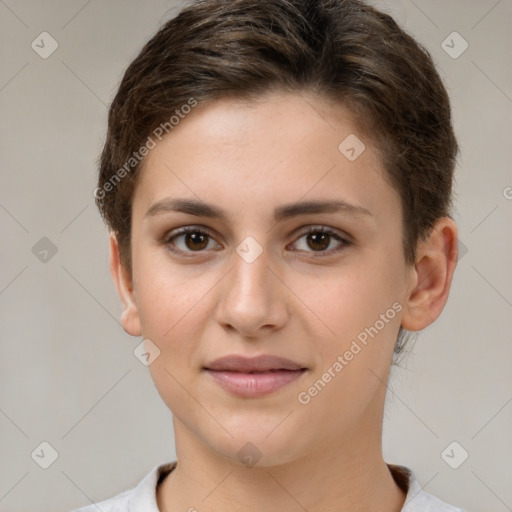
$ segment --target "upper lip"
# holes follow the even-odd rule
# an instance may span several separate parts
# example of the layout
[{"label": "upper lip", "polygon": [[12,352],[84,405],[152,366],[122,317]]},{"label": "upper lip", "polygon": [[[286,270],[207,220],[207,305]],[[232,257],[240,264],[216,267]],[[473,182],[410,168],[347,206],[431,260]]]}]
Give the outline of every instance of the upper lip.
[{"label": "upper lip", "polygon": [[262,355],[255,357],[248,357],[236,355],[229,355],[217,359],[211,363],[204,367],[209,370],[220,371],[231,371],[245,373],[261,371],[260,372],[272,370],[297,370],[304,369],[303,366],[288,359],[271,355]]}]

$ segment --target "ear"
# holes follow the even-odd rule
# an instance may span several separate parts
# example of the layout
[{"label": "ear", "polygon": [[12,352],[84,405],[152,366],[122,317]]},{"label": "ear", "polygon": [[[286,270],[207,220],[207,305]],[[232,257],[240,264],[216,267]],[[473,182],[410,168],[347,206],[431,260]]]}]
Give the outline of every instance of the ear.
[{"label": "ear", "polygon": [[135,299],[135,295],[132,282],[132,278],[129,271],[122,265],[120,256],[119,245],[115,233],[110,233],[110,271],[123,305],[123,311],[121,317],[121,323],[125,331],[132,336],[141,336],[142,332],[139,314]]},{"label": "ear", "polygon": [[404,313],[402,317],[402,326],[409,331],[419,331],[431,324],[439,316],[447,301],[454,271],[457,263],[458,249],[457,226],[452,219],[445,217],[439,219],[431,230],[427,239],[419,242],[417,249],[416,263],[411,270],[411,280],[404,306]]}]

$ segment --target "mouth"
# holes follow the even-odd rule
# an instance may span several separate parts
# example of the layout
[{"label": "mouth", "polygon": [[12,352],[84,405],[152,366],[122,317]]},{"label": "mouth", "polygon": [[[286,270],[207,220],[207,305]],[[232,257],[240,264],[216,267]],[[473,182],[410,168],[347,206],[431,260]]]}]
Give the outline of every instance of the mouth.
[{"label": "mouth", "polygon": [[218,384],[225,390],[236,396],[248,398],[255,398],[275,392],[299,378],[306,372],[307,368],[290,360],[274,356],[266,355],[250,358],[234,355],[218,359],[204,367],[203,370]]}]

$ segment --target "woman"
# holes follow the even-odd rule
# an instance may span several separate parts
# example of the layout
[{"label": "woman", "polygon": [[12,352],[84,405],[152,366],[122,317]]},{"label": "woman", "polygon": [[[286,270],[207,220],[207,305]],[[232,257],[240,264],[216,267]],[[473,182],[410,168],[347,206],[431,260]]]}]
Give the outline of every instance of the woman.
[{"label": "woman", "polygon": [[140,356],[149,367],[158,392],[173,414],[177,460],[154,468],[135,488],[81,510],[166,512],[177,511],[285,510],[330,511],[460,511],[422,490],[410,468],[385,463],[382,454],[382,421],[388,376],[394,357],[402,351],[407,333],[428,327],[440,314],[446,303],[457,258],[457,228],[450,216],[453,171],[458,148],[452,127],[449,98],[429,55],[388,16],[357,0],[239,0],[205,0],[193,3],[161,28],[127,69],[110,110],[107,137],[101,160],[96,202],[111,231],[111,272],[123,304],[122,324],[127,333],[145,338]]}]

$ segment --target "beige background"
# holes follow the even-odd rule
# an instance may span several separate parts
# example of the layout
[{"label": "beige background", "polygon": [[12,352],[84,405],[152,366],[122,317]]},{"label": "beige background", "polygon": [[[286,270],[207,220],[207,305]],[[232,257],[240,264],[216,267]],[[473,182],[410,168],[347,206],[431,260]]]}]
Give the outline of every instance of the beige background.
[{"label": "beige background", "polygon": [[[0,94],[1,122],[0,150],[2,181],[0,192],[1,251],[0,270],[1,346],[0,369],[0,512],[60,512],[111,496],[136,484],[155,465],[175,458],[171,416],[155,390],[148,371],[132,354],[140,340],[125,334],[119,323],[121,307],[108,271],[107,232],[93,203],[97,161],[106,128],[106,110],[125,67],[159,26],[177,11],[172,1],[0,0]],[[386,461],[412,466],[424,489],[451,503],[475,512],[512,510],[512,382],[510,366],[512,354],[512,180],[511,165],[512,67],[510,62],[512,10],[511,0],[393,0],[374,2],[391,14],[431,51],[452,97],[456,129],[462,150],[457,171],[457,220],[466,253],[461,256],[447,307],[437,322],[422,333],[402,369],[395,369],[385,417],[384,446]],[[440,454],[454,440],[470,454],[458,470],[449,467]],[[455,30],[470,44],[467,50],[455,60],[440,45]],[[44,60],[30,45],[45,30],[59,43],[56,51]],[[38,446],[45,440],[58,452],[58,459],[47,469],[42,469],[30,455],[35,449],[40,464],[52,451]],[[58,251],[44,263],[36,255],[46,236]]]}]

